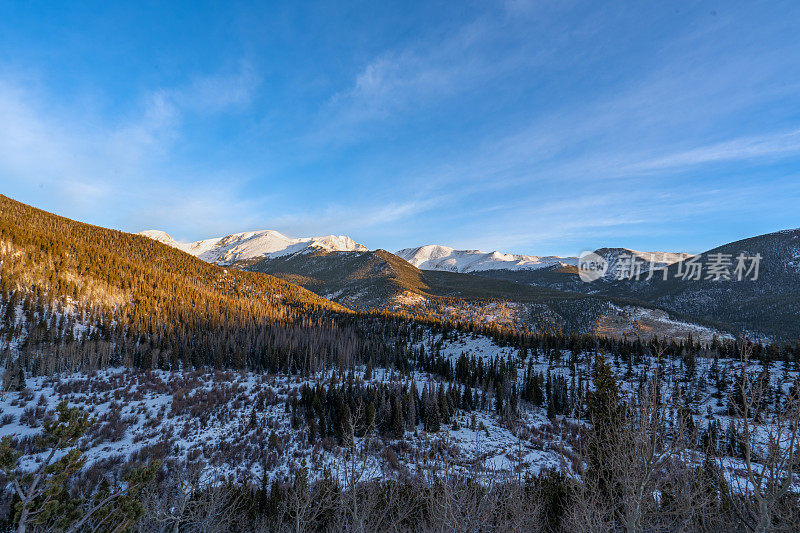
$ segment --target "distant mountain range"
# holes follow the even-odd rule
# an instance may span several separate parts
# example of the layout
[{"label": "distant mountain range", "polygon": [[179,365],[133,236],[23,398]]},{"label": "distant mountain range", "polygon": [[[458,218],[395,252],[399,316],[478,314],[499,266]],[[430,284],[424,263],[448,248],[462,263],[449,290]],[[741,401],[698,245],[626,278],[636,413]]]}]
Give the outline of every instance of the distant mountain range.
[{"label": "distant mountain range", "polygon": [[[788,340],[800,338],[800,229],[781,231],[740,240],[717,247],[697,255],[692,260],[707,267],[717,257],[729,260],[730,279],[708,279],[710,271],[704,270],[699,281],[683,275],[687,269],[687,262],[676,261],[668,264],[665,281],[663,270],[649,279],[645,271],[639,280],[616,280],[622,249],[601,249],[596,252],[608,260],[609,270],[605,277],[589,284],[580,280],[577,267],[552,266],[536,270],[488,270],[475,273],[488,277],[565,291],[577,291],[595,295],[644,301],[670,312],[692,317],[696,321],[736,333],[769,339]],[[733,276],[739,254],[749,257],[760,255],[757,279],[738,280]]]},{"label": "distant mountain range", "polygon": [[[658,275],[649,280],[602,282],[595,293],[617,297],[633,297],[647,301],[664,309],[723,324],[733,331],[767,336],[778,339],[800,339],[800,229],[781,231],[740,240],[717,247],[702,253],[694,260],[705,267],[699,280],[685,275],[689,268],[684,264],[676,263],[668,267],[666,277]],[[746,259],[745,268],[753,267],[753,257],[759,256],[755,270],[747,273],[739,280],[735,271],[740,255]],[[721,260],[728,263],[722,267],[729,274],[717,280],[708,266]]]},{"label": "distant mountain range", "polygon": [[447,271],[421,270],[399,257],[384,250],[371,252],[320,252],[287,255],[274,259],[266,259],[244,266],[246,270],[262,272],[302,286],[333,301],[352,308],[369,308],[408,312],[412,314],[464,319],[545,330],[593,331],[603,313],[631,304],[623,299],[569,292]]},{"label": "distant mountain range", "polygon": [[[239,233],[187,243],[177,241],[162,230],[145,230],[140,234],[186,252],[208,262],[225,266],[238,263],[278,258],[298,253],[322,252],[365,252],[369,249],[347,236],[326,235],[328,236],[292,238],[273,230],[263,230]],[[579,257],[540,256],[509,254],[496,251],[488,252],[477,250],[457,250],[443,245],[427,245],[399,250],[394,254],[419,269],[463,273],[471,273],[498,270],[523,271],[563,267],[577,266]],[[624,253],[631,254],[644,260],[655,256],[661,264],[670,264],[687,258],[691,254],[679,253],[643,252],[622,248],[605,248],[598,251],[608,259],[611,266],[609,273],[614,273],[616,257]]]},{"label": "distant mountain range", "polygon": [[[540,256],[509,254],[496,251],[488,252],[477,250],[456,250],[447,246],[435,245],[426,245],[421,247],[399,250],[396,254],[418,268],[425,270],[434,270],[467,273],[474,273],[498,270],[527,271],[551,268],[573,267],[578,265],[579,257]],[[623,254],[629,254],[645,261],[652,259],[659,266],[673,263],[689,258],[691,254],[683,253],[645,252],[624,248],[604,248],[595,252],[606,258],[610,264],[609,274],[616,272],[617,257]]]},{"label": "distant mountain range", "polygon": [[[594,252],[606,260],[609,268],[602,279],[587,284],[578,277],[578,257],[539,256],[463,250],[437,245],[403,249],[394,254],[381,250],[373,251],[345,236],[291,238],[271,230],[242,233],[190,243],[179,243],[162,231],[153,230],[140,233],[211,263],[267,273],[298,284],[348,307],[377,308],[476,318],[498,322],[591,331],[613,324],[610,333],[651,335],[668,330],[679,337],[698,327],[709,329],[695,333],[695,338],[715,331],[777,339],[800,338],[800,230],[791,230],[745,239],[699,254],[694,261],[707,262],[712,254],[761,253],[761,277],[754,281],[686,281],[676,276],[691,254],[676,252],[645,252],[624,248],[601,248]],[[645,264],[641,281],[617,280],[625,259],[633,257]],[[650,260],[658,270],[658,275],[646,276]],[[668,280],[662,280],[666,268]]]},{"label": "distant mountain range", "polygon": [[489,253],[477,250],[456,250],[449,247],[438,245],[427,245],[419,247],[400,250],[395,254],[418,268],[425,270],[432,270],[465,273],[499,269],[514,270],[533,270],[553,266],[577,265],[578,257],[538,256],[507,254],[495,251]]},{"label": "distant mountain range", "polygon": [[[177,242],[163,231],[151,230],[141,234],[217,265],[266,273],[299,285],[333,301],[352,308],[381,309],[448,318],[468,319],[545,330],[566,330],[592,333],[603,323],[607,334],[638,334],[644,321],[652,325],[650,332],[686,337],[690,330],[695,332],[695,338],[702,337],[695,325],[672,321],[667,314],[648,303],[625,297],[592,294],[579,289],[565,290],[556,283],[551,287],[546,283],[529,283],[521,279],[502,279],[506,276],[554,275],[560,280],[562,269],[576,280],[578,257],[541,257],[455,249],[436,245],[407,249],[394,254],[383,250],[370,251],[348,237],[338,236],[291,238],[272,230],[241,233],[189,243]],[[627,252],[640,255],[646,253],[619,249],[607,249],[607,255],[613,268],[615,254]],[[676,260],[686,254],[669,254],[668,258]],[[625,318],[634,315],[640,316],[640,320]],[[704,330],[710,339],[713,330]]]}]

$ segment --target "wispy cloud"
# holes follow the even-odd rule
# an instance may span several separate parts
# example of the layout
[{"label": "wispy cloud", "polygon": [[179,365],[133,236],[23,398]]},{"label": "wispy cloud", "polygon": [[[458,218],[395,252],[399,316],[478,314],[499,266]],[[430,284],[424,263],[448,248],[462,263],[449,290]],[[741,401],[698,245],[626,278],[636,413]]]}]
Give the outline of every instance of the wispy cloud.
[{"label": "wispy cloud", "polygon": [[240,60],[236,69],[231,72],[196,77],[186,86],[169,91],[169,95],[176,105],[197,112],[211,113],[232,109],[243,108],[250,104],[258,87],[261,82],[261,78],[250,62],[246,60]]},{"label": "wispy cloud", "polygon": [[[551,55],[552,49],[532,45],[524,38],[530,32],[540,31],[545,27],[542,20],[532,18],[529,10],[510,5],[498,12],[492,10],[447,31],[418,36],[411,42],[397,48],[387,50],[374,57],[355,74],[350,85],[334,95],[322,111],[315,133],[315,139],[336,144],[347,144],[363,138],[366,127],[375,121],[394,121],[399,116],[418,113],[441,102],[491,86],[505,75],[540,64]],[[503,43],[502,51],[497,48]]]},{"label": "wispy cloud", "polygon": [[[270,226],[290,234],[349,233],[383,247],[417,245],[420,241],[538,253],[560,250],[592,238],[623,237],[661,231],[654,213],[667,213],[686,233],[696,230],[701,211],[720,217],[737,202],[756,205],[754,198],[798,198],[787,161],[800,155],[800,124],[794,122],[800,74],[793,59],[800,51],[797,39],[774,38],[766,31],[791,32],[790,22],[746,31],[746,8],[728,8],[713,16],[700,6],[675,15],[672,8],[596,6],[587,2],[510,1],[462,9],[457,16],[413,24],[414,32],[379,37],[354,35],[352,55],[312,51],[308,64],[291,65],[300,55],[274,60],[269,53],[238,61],[221,60],[226,67],[145,91],[123,103],[96,102],[83,93],[80,108],[66,97],[9,75],[0,84],[0,184],[8,193],[74,217],[129,229],[161,227],[184,239]],[[287,68],[292,83],[262,82],[261,72],[278,72]],[[286,46],[307,53],[292,35]],[[753,178],[760,184],[758,190],[744,189]],[[747,190],[751,201],[737,192]]]},{"label": "wispy cloud", "polygon": [[[531,110],[493,130],[489,128],[470,137],[459,147],[432,153],[430,157],[408,163],[387,179],[403,204],[417,197],[438,199],[396,220],[406,221],[415,216],[432,217],[447,227],[448,242],[470,247],[487,244],[530,247],[589,235],[632,234],[654,228],[653,210],[669,212],[678,222],[697,218],[699,211],[724,213],[720,206],[741,197],[701,180],[679,197],[658,194],[675,190],[675,176],[710,164],[747,161],[757,166],[800,154],[800,132],[783,122],[778,125],[760,119],[758,111],[771,102],[780,102],[798,89],[784,76],[794,49],[747,47],[733,52],[719,34],[728,34],[730,21],[721,15],[687,27],[661,42],[637,68],[622,73],[612,86],[582,91],[582,99],[531,100]],[[377,56],[356,75],[351,87],[335,96],[323,119],[322,131],[336,142],[357,142],[379,128],[391,129],[406,113],[417,116],[503,77],[505,73],[541,64],[552,71],[559,60],[569,59],[575,38],[586,38],[589,43],[609,20],[601,13],[577,23],[569,17],[570,28],[551,27],[546,40],[515,41],[517,54],[500,59],[487,52],[496,41],[515,38],[504,17],[481,17],[434,39],[423,39]],[[574,202],[559,201],[565,189],[585,202],[603,207],[598,216],[578,219]],[[542,6],[515,2],[508,3],[506,16],[529,16]],[[738,117],[755,116],[744,128]],[[567,61],[557,68],[566,69],[574,66]],[[525,37],[540,29],[531,25]],[[766,182],[761,187],[783,186]],[[606,197],[604,190],[618,193]],[[519,233],[507,228],[523,228]]]},{"label": "wispy cloud", "polygon": [[274,227],[281,227],[296,235],[308,235],[331,231],[339,233],[357,234],[372,233],[376,230],[385,230],[401,221],[417,216],[441,204],[442,198],[395,200],[383,198],[367,201],[331,204],[321,209],[313,210],[301,210],[267,218],[264,222]]},{"label": "wispy cloud", "polygon": [[711,163],[777,158],[782,157],[800,155],[800,130],[790,132],[774,133],[758,136],[750,136],[742,138],[737,138],[692,149],[669,154],[640,162],[627,167],[625,170],[630,172],[645,171],[654,171],[690,167]]},{"label": "wispy cloud", "polygon": [[[489,251],[497,249],[504,252],[525,250],[540,254],[545,250],[558,255],[575,255],[586,249],[595,249],[602,246],[631,246],[634,238],[650,242],[657,236],[670,235],[678,239],[690,239],[695,232],[684,229],[681,222],[686,217],[715,219],[722,215],[740,212],[744,205],[756,210],[768,208],[770,202],[758,198],[758,185],[733,189],[711,189],[698,185],[677,185],[671,190],[648,187],[624,189],[611,192],[599,190],[576,190],[562,193],[559,197],[538,202],[525,198],[488,213],[470,213],[469,222],[461,226],[448,243],[458,248],[477,248]],[[683,244],[680,251],[696,253],[703,251],[702,247]],[[800,185],[793,193],[800,193]]]},{"label": "wispy cloud", "polygon": [[[135,111],[113,119],[90,112],[80,115],[53,107],[47,94],[38,93],[24,83],[0,82],[0,181],[5,192],[24,200],[30,198],[66,215],[127,228],[134,231],[144,226],[169,225],[187,233],[221,228],[220,221],[225,220],[232,224],[248,224],[258,211],[255,199],[260,196],[244,193],[244,177],[210,169],[198,172],[189,166],[181,173],[173,148],[181,138],[183,116],[188,113],[216,113],[229,108],[247,104],[257,83],[257,76],[244,64],[232,77],[219,75],[196,78],[184,87],[155,89],[143,95]],[[189,186],[185,183],[188,171],[194,175]]]}]

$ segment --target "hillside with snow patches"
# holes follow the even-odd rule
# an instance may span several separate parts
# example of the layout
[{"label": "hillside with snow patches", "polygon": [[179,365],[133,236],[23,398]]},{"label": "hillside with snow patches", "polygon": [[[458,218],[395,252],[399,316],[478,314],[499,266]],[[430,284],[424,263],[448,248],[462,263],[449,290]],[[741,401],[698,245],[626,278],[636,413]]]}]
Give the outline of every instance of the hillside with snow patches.
[{"label": "hillside with snow patches", "polygon": [[[6,391],[0,398],[0,436],[30,438],[40,433],[43,421],[49,420],[57,403],[64,399],[90,413],[96,423],[79,444],[87,456],[87,466],[101,466],[131,458],[142,460],[162,457],[198,464],[206,478],[221,480],[227,475],[287,482],[300,465],[311,466],[310,475],[316,479],[326,470],[345,484],[350,464],[344,448],[331,438],[315,442],[304,422],[299,421],[295,412],[303,387],[393,384],[406,389],[415,388],[420,393],[442,385],[441,376],[421,369],[405,373],[387,368],[367,369],[362,365],[347,374],[328,369],[306,377],[238,371],[205,369],[174,371],[110,368],[88,373],[64,373],[51,376],[28,376],[24,391]],[[441,468],[472,475],[484,483],[549,469],[572,468],[576,461],[575,436],[584,422],[569,411],[556,417],[545,406],[521,400],[513,423],[496,413],[493,390],[474,388],[474,407],[455,409],[450,421],[434,434],[425,430],[423,420],[410,421],[401,439],[381,430],[354,438],[360,450],[361,481],[407,476]],[[546,376],[548,395],[551,381],[591,383],[592,352],[519,350],[478,334],[440,335],[428,332],[415,346],[458,369],[467,364],[505,362],[515,369],[512,386],[522,389],[530,375]],[[679,359],[667,359],[660,370],[664,397],[678,385],[692,392],[686,400],[699,428],[706,432],[742,424],[729,414],[729,400],[718,383],[730,381],[741,369],[739,361],[697,356],[689,367]],[[620,389],[632,394],[659,361],[644,355],[636,360],[609,358]],[[768,376],[770,387],[785,396],[799,377],[796,366],[774,361]],[[728,481],[741,484],[741,459],[720,455],[720,467]],[[23,467],[33,469],[42,456],[28,452],[23,458]],[[757,424],[762,431],[771,429],[771,414]],[[689,459],[690,465],[702,463],[702,454]],[[460,398],[468,387],[455,383]],[[273,442],[265,455],[264,444],[269,437]],[[723,455],[726,443],[721,437],[719,447]],[[565,399],[575,403],[574,395]]]},{"label": "hillside with snow patches", "polygon": [[281,257],[298,253],[317,251],[333,252],[346,251],[369,251],[366,247],[354,241],[350,237],[333,235],[301,238],[292,238],[273,230],[265,230],[237,233],[218,238],[206,239],[188,243],[178,242],[161,230],[146,230],[138,233],[181,250],[208,262],[223,266],[239,262]]},{"label": "hillside with snow patches", "polygon": [[[325,253],[362,246],[344,237],[293,239],[271,231],[246,233],[181,244],[163,232],[149,231],[140,237],[68,221],[6,200],[0,215],[9,241],[1,243],[0,346],[4,356],[0,395],[0,450],[12,473],[58,472],[56,449],[48,450],[42,438],[69,405],[89,417],[66,456],[80,452],[70,485],[76,506],[86,506],[124,479],[125,469],[148,464],[158,472],[142,499],[143,523],[177,529],[196,517],[192,507],[208,497],[231,508],[232,495],[259,495],[257,501],[218,515],[227,528],[231,516],[255,510],[263,515],[259,527],[292,518],[300,531],[298,508],[328,490],[347,505],[373,493],[383,513],[388,489],[406,506],[408,494],[439,494],[456,477],[479,489],[479,501],[530,487],[574,487],[572,507],[595,503],[592,477],[610,465],[621,481],[638,486],[639,499],[660,513],[660,504],[682,496],[695,517],[694,499],[712,494],[725,505],[748,501],[752,486],[763,493],[776,485],[752,473],[772,470],[791,499],[785,507],[795,514],[800,486],[796,471],[800,378],[798,345],[751,345],[653,310],[624,304],[612,308],[595,296],[508,284],[518,297],[529,290],[531,312],[578,309],[600,317],[591,335],[576,335],[566,318],[539,334],[500,328],[453,327],[442,320],[426,322],[364,313],[315,315],[311,305],[280,322],[267,313],[247,315],[249,293],[281,310],[271,297],[294,287],[274,279],[215,268],[147,240],[154,239],[221,265],[268,258],[276,262],[302,260],[310,267],[324,263],[318,256],[335,256],[332,268],[368,255],[384,255],[404,268],[389,271],[385,279],[404,272],[421,290],[463,291],[469,282],[485,291],[493,285],[477,276],[451,272],[423,272],[389,252]],[[781,232],[720,246],[719,252],[756,251],[765,259],[759,283],[681,288],[665,282],[641,285],[672,306],[721,302],[733,313],[743,314],[742,301],[763,302],[765,294],[781,308],[773,322],[798,324],[796,302],[796,265],[785,260],[800,257],[800,232]],[[380,261],[354,265],[353,272],[384,272]],[[595,426],[598,402],[606,402],[612,415]],[[479,310],[492,323],[510,312],[497,308]],[[182,276],[204,282],[203,296],[190,285]],[[691,332],[691,341],[674,342],[677,330]],[[59,280],[66,273],[79,272],[78,283]],[[672,342],[642,339],[649,330]],[[207,309],[215,321],[194,314],[193,308]],[[131,300],[137,307],[129,316],[121,303]],[[9,491],[0,504],[12,509]],[[697,486],[698,473],[713,473]],[[131,259],[131,275],[119,258]],[[53,241],[39,238],[46,227]],[[543,273],[543,268],[508,273]],[[793,513],[784,523],[798,524]],[[230,322],[215,318],[230,313]]]}]

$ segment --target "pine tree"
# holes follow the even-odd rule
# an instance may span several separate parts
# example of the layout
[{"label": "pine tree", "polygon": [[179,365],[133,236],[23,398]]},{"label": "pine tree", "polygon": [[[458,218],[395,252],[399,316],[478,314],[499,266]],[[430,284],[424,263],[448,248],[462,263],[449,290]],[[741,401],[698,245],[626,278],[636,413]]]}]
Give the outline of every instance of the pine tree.
[{"label": "pine tree", "polygon": [[439,411],[434,397],[432,393],[430,393],[426,396],[425,409],[425,431],[432,433],[438,432],[440,429],[440,424]]},{"label": "pine tree", "polygon": [[496,410],[498,414],[502,414],[504,406],[503,383],[498,379],[495,383],[495,394]]},{"label": "pine tree", "polygon": [[468,411],[472,410],[473,406],[472,396],[471,392],[471,388],[469,386],[465,386],[463,392],[461,400],[461,407],[464,411]]},{"label": "pine tree", "polygon": [[440,385],[437,392],[437,401],[440,421],[445,424],[449,423],[449,409],[446,396],[444,391],[444,387]]},{"label": "pine tree", "polygon": [[605,454],[617,445],[618,428],[622,422],[623,413],[620,403],[619,388],[610,366],[602,355],[597,354],[592,372],[592,377],[595,389],[587,394],[587,402],[589,418],[592,425],[587,448],[588,461],[587,475],[596,481],[599,492],[603,497],[613,501],[615,497],[614,492],[614,473],[604,460]]},{"label": "pine tree", "polygon": [[375,428],[375,420],[376,412],[374,403],[370,400],[367,404],[365,412],[365,424],[366,428],[365,432],[368,436],[373,433]]},{"label": "pine tree", "polygon": [[512,385],[510,400],[510,407],[512,414],[517,415],[518,413],[518,395],[516,383]]},{"label": "pine tree", "polygon": [[15,359],[14,361],[9,364],[4,373],[2,386],[3,388],[3,392],[10,391],[22,391],[26,385],[25,373],[23,368],[19,361]]},{"label": "pine tree", "polygon": [[68,489],[71,479],[85,465],[85,456],[75,445],[89,428],[93,421],[77,407],[70,408],[64,400],[56,407],[57,419],[44,421],[42,434],[37,440],[39,445],[45,452],[44,458],[36,470],[30,473],[19,473],[19,460],[23,453],[14,448],[11,437],[4,437],[0,443],[0,468],[11,483],[16,497],[15,512],[18,532],[25,532],[29,525],[40,525],[47,530],[54,529],[79,532],[94,517],[107,518],[106,526],[110,529],[127,529],[142,513],[143,509],[138,499],[138,490],[153,478],[160,464],[135,469],[125,476],[126,486],[113,492],[108,485],[100,488],[101,499],[95,497],[90,503],[71,496]]},{"label": "pine tree", "polygon": [[318,437],[318,426],[317,422],[313,417],[309,422],[309,432],[308,434],[310,443],[315,443]]},{"label": "pine tree", "polygon": [[408,395],[408,399],[407,412],[405,418],[406,424],[408,429],[413,429],[417,424],[417,391],[416,384],[412,381]]},{"label": "pine tree", "polygon": [[392,408],[391,425],[393,436],[398,439],[404,437],[404,431],[405,421],[403,415],[402,406],[401,402],[393,399],[392,402]]}]

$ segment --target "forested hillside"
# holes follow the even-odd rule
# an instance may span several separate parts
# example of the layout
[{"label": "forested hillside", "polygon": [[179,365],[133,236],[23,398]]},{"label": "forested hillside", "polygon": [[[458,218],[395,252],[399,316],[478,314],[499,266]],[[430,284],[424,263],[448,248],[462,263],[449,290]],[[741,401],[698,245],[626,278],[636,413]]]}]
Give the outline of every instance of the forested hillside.
[{"label": "forested hillside", "polygon": [[6,345],[19,338],[25,355],[44,350],[43,365],[73,368],[87,362],[85,358],[105,354],[107,364],[129,364],[145,367],[167,367],[179,364],[230,366],[270,364],[261,358],[281,350],[302,351],[342,340],[335,334],[328,338],[330,313],[347,313],[347,310],[297,286],[263,274],[221,269],[147,238],[76,222],[38,210],[2,196],[0,200],[0,263],[3,269],[0,284],[4,312],[2,326]]},{"label": "forested hillside", "polygon": [[564,291],[518,284],[502,280],[494,280],[456,272],[422,270],[395,255],[383,250],[371,252],[331,252],[299,253],[242,266],[247,270],[264,272],[297,284],[351,308],[402,311],[418,317],[491,323],[546,332],[562,330],[581,333],[592,332],[603,312],[613,303],[623,305],[623,301]]},{"label": "forested hillside", "polygon": [[430,317],[374,312],[356,313],[296,285],[262,273],[220,268],[149,238],[72,221],[0,196],[0,306],[3,347],[7,359],[18,352],[21,366],[37,374],[119,365],[142,368],[179,369],[205,366],[289,372],[312,372],[330,363],[345,367],[371,358],[393,364],[406,355],[397,345],[398,338],[408,341],[410,330],[427,327],[481,331],[496,337],[516,339],[515,343],[531,341],[531,332]]},{"label": "forested hillside", "polygon": [[[184,531],[228,530],[463,531],[480,522],[493,531],[570,531],[630,522],[633,530],[694,529],[719,530],[796,522],[800,482],[796,478],[800,344],[765,345],[714,338],[710,341],[601,336],[543,328],[537,330],[442,318],[433,314],[349,309],[265,273],[224,269],[147,238],[71,221],[0,197],[0,347],[3,365],[0,425],[0,529]],[[354,256],[352,268],[341,275],[454,299],[464,284],[449,282],[456,273],[384,270],[372,255]],[[780,485],[752,475],[753,469],[772,469]],[[563,301],[579,306],[593,297],[576,295]],[[558,293],[532,287],[531,298]],[[497,281],[488,287],[501,292],[513,284]],[[762,435],[778,444],[766,450]]]},{"label": "forested hillside", "polygon": [[[734,332],[767,337],[778,340],[795,340],[800,338],[800,230],[794,229],[757,236],[722,245],[698,255],[695,259],[706,267],[698,279],[688,274],[688,263],[675,263],[668,268],[666,279],[658,275],[646,282],[627,281],[615,282],[602,288],[603,293],[640,298],[667,309],[697,317],[730,324]],[[758,265],[749,260],[743,264],[749,271],[738,277],[736,270],[740,254],[748,258],[759,256]],[[707,266],[723,260],[718,276],[711,275]]]},{"label": "forested hillside", "polygon": [[[638,280],[618,279],[614,271],[621,250],[600,249],[596,252],[609,261],[609,274],[603,278],[589,283],[581,281],[576,267],[553,266],[536,270],[496,270],[480,271],[478,275],[560,290],[581,292],[609,298],[626,298],[647,302],[651,305],[687,317],[697,323],[715,326],[735,334],[781,341],[794,341],[800,336],[800,230],[794,229],[761,235],[725,244],[694,256],[693,262],[707,266],[715,260],[722,260],[719,277],[710,276],[707,269],[702,271],[699,277],[687,275],[689,260],[672,263],[666,269],[666,280],[662,269],[652,278],[645,273]],[[759,255],[758,268],[743,279],[736,279],[735,270],[740,253],[749,258]]]},{"label": "forested hillside", "polygon": [[[671,319],[667,313],[650,304],[635,299],[583,293],[579,290],[566,290],[516,283],[515,279],[491,278],[492,273],[520,274],[526,272],[546,272],[547,268],[531,271],[484,271],[487,276],[446,271],[422,270],[397,256],[383,250],[371,252],[303,252],[265,259],[254,263],[240,262],[231,266],[267,273],[302,286],[332,300],[354,309],[374,309],[405,313],[417,318],[474,322],[526,329],[541,333],[567,332],[584,334],[594,333],[617,337],[640,336],[647,339],[657,336],[686,340],[692,335],[710,342],[714,334],[722,335],[719,329],[712,329],[692,323],[691,318]],[[656,317],[642,321],[632,315]]]}]

